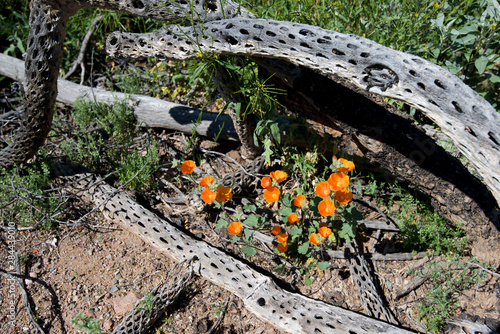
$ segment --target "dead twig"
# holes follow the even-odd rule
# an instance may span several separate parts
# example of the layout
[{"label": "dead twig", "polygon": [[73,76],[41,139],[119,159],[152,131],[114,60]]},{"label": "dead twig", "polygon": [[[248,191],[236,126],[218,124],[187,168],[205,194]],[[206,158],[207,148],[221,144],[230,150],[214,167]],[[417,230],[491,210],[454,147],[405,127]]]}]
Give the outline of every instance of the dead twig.
[{"label": "dead twig", "polygon": [[17,276],[2,270],[1,269],[0,273],[9,278],[13,278],[17,284],[20,290],[23,297],[25,307],[30,319],[34,326],[37,332],[40,333],[45,334],[44,330],[40,326],[36,321],[34,317],[33,312],[29,300],[28,294],[25,288],[23,280],[21,277],[22,276],[20,267],[19,256],[18,252],[14,252],[14,258],[16,269]]},{"label": "dead twig", "polygon": [[82,85],[84,80],[85,74],[85,66],[83,62],[86,50],[91,37],[97,26],[97,25],[102,18],[102,15],[98,15],[94,20],[88,30],[82,42],[81,48],[77,58],[72,65],[68,72],[64,75],[63,79],[68,79],[75,71],[77,66],[80,65],[81,69],[81,76],[80,85]]}]

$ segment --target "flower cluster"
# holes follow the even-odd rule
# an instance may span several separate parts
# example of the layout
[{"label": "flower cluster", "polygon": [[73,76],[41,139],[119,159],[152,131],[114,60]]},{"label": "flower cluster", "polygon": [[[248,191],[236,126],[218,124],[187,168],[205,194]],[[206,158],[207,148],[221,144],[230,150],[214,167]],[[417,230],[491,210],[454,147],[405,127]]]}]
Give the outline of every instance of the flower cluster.
[{"label": "flower cluster", "polygon": [[[201,193],[201,197],[204,202],[209,204],[215,201],[221,202],[225,202],[231,199],[233,195],[231,187],[226,187],[222,185],[218,185],[215,181],[214,176],[205,176],[200,180],[199,185],[204,188]],[[182,163],[181,168],[181,172],[184,174],[189,174],[193,172],[196,166],[193,160],[187,160]]]},{"label": "flower cluster", "polygon": [[[282,206],[278,211],[283,217],[283,222],[287,227],[283,228],[277,225],[273,227],[271,232],[276,236],[278,243],[277,251],[282,252],[286,252],[293,241],[298,238],[293,234],[301,231],[309,236],[308,240],[311,245],[320,245],[332,235],[332,229],[327,224],[333,220],[328,218],[335,216],[336,211],[336,206],[342,206],[352,201],[353,195],[348,189],[349,183],[349,177],[346,173],[352,171],[355,167],[353,162],[342,158],[337,160],[333,166],[334,170],[327,180],[318,182],[314,190],[313,198],[309,202],[307,196],[303,194],[294,195],[292,203],[291,197],[287,202],[286,200],[280,201],[282,193],[282,186],[279,184],[287,178],[287,174],[279,170],[271,172],[269,176],[264,176],[261,180],[260,184],[264,189],[263,196],[267,203],[274,203],[279,201]],[[315,217],[320,217],[322,222],[316,222]],[[290,230],[292,233],[292,238],[288,238]],[[287,204],[289,208],[284,208]]]}]

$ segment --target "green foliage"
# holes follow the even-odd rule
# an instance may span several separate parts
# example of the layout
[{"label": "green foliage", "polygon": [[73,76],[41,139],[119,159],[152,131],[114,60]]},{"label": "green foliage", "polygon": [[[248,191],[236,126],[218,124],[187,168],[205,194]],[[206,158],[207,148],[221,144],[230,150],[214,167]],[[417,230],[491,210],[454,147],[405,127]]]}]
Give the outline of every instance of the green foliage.
[{"label": "green foliage", "polygon": [[153,310],[155,301],[157,297],[151,292],[147,290],[146,289],[144,296],[144,297],[136,307],[141,308],[139,309],[143,309],[147,312],[145,312],[146,316],[149,316]]},{"label": "green foliage", "polygon": [[28,8],[28,0],[2,0],[0,11],[0,52],[10,55],[14,57],[21,58],[22,54],[26,52],[26,42],[27,40],[29,27],[28,22],[28,11],[25,9]]},{"label": "green foliage", "polygon": [[[419,320],[423,321],[429,331],[434,332],[439,332],[445,324],[446,319],[453,317],[458,306],[457,295],[466,289],[477,285],[486,277],[481,267],[488,268],[484,263],[480,263],[475,260],[466,261],[458,255],[454,255],[444,262],[436,260],[427,263],[422,269],[416,270],[410,270],[411,273],[420,277],[428,279],[429,287],[426,295],[423,301],[418,303]],[[472,266],[477,263],[480,266]]]},{"label": "green foliage", "polygon": [[75,105],[73,111],[73,118],[77,124],[76,135],[65,142],[62,146],[69,159],[104,173],[116,169],[119,182],[126,183],[126,187],[139,189],[148,185],[152,175],[156,170],[159,162],[157,145],[153,142],[149,147],[145,154],[133,149],[134,143],[134,136],[136,135],[135,122],[132,111],[125,102],[117,102],[112,105],[102,103],[86,102],[80,99]]},{"label": "green foliage", "polygon": [[93,317],[89,317],[83,314],[79,313],[71,320],[71,324],[72,324],[79,328],[83,330],[85,330],[86,334],[99,334],[103,333],[100,328],[100,323],[98,319],[94,319]]},{"label": "green foliage", "polygon": [[51,166],[49,161],[42,158],[21,168],[16,167],[8,169],[0,168],[0,204],[0,221],[7,222],[12,221],[22,226],[26,226],[31,225],[35,222],[43,222],[42,226],[47,229],[51,227],[62,206],[61,200],[55,195],[47,191],[50,179],[50,172]]},{"label": "green foliage", "polygon": [[399,227],[401,231],[400,238],[403,248],[410,251],[421,251],[432,250],[439,254],[456,253],[462,254],[466,249],[468,242],[465,236],[465,232],[462,228],[447,221],[435,212],[430,205],[415,198],[406,192],[396,204],[400,208],[394,213],[400,222]]}]

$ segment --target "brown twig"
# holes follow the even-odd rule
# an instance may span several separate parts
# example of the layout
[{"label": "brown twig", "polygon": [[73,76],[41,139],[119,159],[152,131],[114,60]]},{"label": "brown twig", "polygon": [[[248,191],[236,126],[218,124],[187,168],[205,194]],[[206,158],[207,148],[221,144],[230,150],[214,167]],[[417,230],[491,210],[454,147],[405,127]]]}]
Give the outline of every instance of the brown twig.
[{"label": "brown twig", "polygon": [[102,15],[98,15],[94,20],[88,30],[82,42],[81,48],[77,58],[74,62],[71,67],[68,71],[63,77],[63,79],[68,79],[75,71],[77,66],[80,65],[81,69],[81,76],[80,85],[83,84],[85,73],[85,66],[83,62],[86,50],[91,37],[99,22],[102,18]]}]

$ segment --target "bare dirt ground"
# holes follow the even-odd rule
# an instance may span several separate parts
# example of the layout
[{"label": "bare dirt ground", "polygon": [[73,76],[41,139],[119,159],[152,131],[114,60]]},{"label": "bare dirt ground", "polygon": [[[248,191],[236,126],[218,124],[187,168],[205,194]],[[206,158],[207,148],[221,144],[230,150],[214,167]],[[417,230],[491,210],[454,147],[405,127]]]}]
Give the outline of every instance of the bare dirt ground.
[{"label": "bare dirt ground", "polygon": [[[175,264],[169,257],[143,241],[135,235],[108,221],[99,213],[95,213],[89,222],[95,227],[81,226],[70,228],[60,226],[51,229],[20,232],[16,234],[15,250],[21,255],[21,271],[25,278],[26,290],[30,297],[30,304],[45,333],[86,333],[72,324],[72,320],[80,313],[98,320],[103,331],[109,333],[118,325],[137,300],[141,298],[167,276]],[[180,295],[176,303],[169,307],[164,316],[157,322],[153,333],[282,333],[282,331],[263,321],[247,310],[239,298],[200,277],[195,277]],[[296,291],[308,296],[358,312],[364,311],[345,260],[331,260],[332,268],[314,274],[314,285],[306,286],[296,272],[289,271],[274,276]],[[424,284],[404,297],[396,300],[395,295],[404,287],[409,285],[417,278],[408,274],[408,268],[424,263],[428,258],[409,261],[374,261],[374,267],[391,309],[401,324],[418,332],[425,332],[425,328],[418,319],[416,305],[426,294],[428,286]],[[486,280],[457,296],[460,307],[457,315],[487,319],[490,325],[500,318],[500,284],[498,279],[487,274]],[[0,275],[2,287],[0,298],[0,333],[36,333],[28,316],[20,290],[16,287],[14,295],[8,294],[12,283]],[[216,235],[210,214],[201,214],[195,219],[186,212],[177,216],[187,231],[211,243],[235,252],[235,246],[227,241],[227,232],[219,231]],[[0,267],[8,269],[7,236],[3,232],[0,253]],[[168,214],[171,210],[158,201],[152,206],[159,214]],[[75,206],[83,212],[91,209],[87,203],[75,202]],[[9,323],[9,307],[12,303],[15,310],[14,323]],[[273,277],[272,264],[262,260],[261,264]],[[460,333],[457,328],[447,327],[447,332]],[[178,206],[178,210],[187,210],[182,206]],[[221,316],[221,322],[216,324]]]}]

